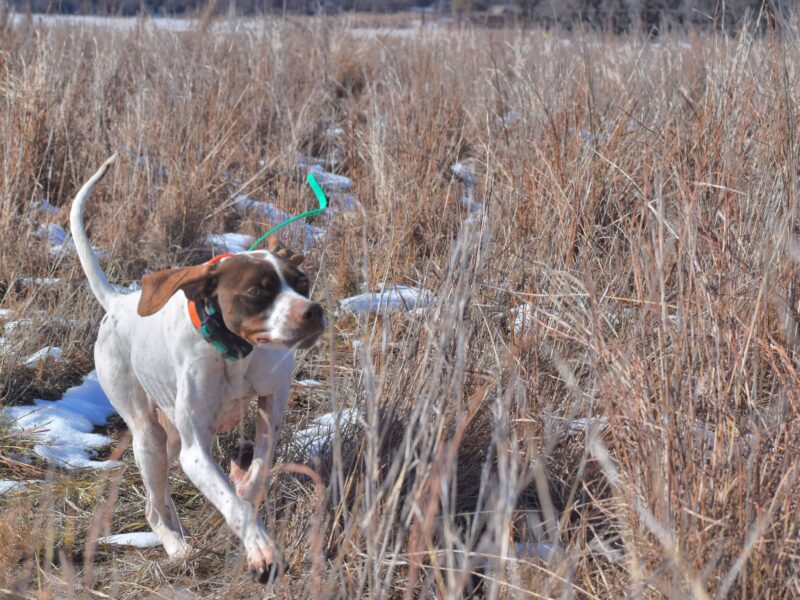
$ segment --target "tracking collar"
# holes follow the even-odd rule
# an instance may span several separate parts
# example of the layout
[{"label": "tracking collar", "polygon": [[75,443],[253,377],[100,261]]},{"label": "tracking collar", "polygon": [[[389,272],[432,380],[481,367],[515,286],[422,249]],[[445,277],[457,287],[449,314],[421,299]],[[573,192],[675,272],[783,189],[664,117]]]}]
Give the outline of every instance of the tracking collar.
[{"label": "tracking collar", "polygon": [[[190,320],[203,339],[214,347],[226,360],[236,361],[252,353],[253,347],[248,341],[232,332],[225,325],[220,308],[216,300],[212,298],[207,300],[188,301],[188,309]],[[225,258],[232,256],[232,254],[223,254],[211,259],[207,264],[214,264]]]}]

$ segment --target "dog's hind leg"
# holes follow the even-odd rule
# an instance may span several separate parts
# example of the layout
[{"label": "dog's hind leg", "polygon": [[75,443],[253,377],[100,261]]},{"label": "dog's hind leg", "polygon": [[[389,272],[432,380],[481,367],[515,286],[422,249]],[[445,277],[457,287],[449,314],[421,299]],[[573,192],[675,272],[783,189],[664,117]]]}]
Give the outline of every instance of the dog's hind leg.
[{"label": "dog's hind leg", "polygon": [[128,426],[133,438],[133,450],[136,463],[140,471],[146,491],[146,519],[170,556],[178,555],[189,548],[182,533],[177,514],[169,493],[168,478],[168,434],[159,422],[156,411],[125,361],[112,358],[113,354],[103,351],[103,340],[99,337],[95,355],[99,379],[103,389],[111,402]]},{"label": "dog's hind leg", "polygon": [[[174,425],[170,422],[164,414],[158,411],[158,420],[166,434],[167,472],[174,465],[180,453],[181,445],[180,437],[178,432]],[[173,520],[170,527],[175,531],[183,531],[178,518],[176,510],[169,491],[169,487],[167,484],[166,491],[166,502],[169,509],[169,517]]]},{"label": "dog's hind leg", "polygon": [[181,446],[180,436],[179,433],[175,427],[163,413],[157,410],[159,423],[165,431],[167,436],[167,455],[168,467],[171,467],[179,457]]},{"label": "dog's hind leg", "polygon": [[174,556],[187,550],[188,546],[183,537],[175,508],[169,493],[168,480],[169,465],[167,459],[167,434],[158,422],[154,419],[144,423],[139,423],[137,428],[133,433],[133,446],[135,459],[141,473],[147,493],[146,515],[148,522],[170,556]]}]

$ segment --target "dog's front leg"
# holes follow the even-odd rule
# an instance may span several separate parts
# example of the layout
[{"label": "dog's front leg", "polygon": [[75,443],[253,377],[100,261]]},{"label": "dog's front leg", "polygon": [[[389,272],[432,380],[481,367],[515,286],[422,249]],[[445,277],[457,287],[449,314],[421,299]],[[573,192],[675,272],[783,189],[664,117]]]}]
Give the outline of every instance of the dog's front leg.
[{"label": "dog's front leg", "polygon": [[176,423],[182,442],[179,458],[183,471],[196,487],[221,513],[232,530],[244,542],[249,568],[260,581],[266,581],[271,564],[280,562],[280,554],[252,504],[239,497],[211,455],[210,448],[215,433],[214,420],[214,401],[209,400],[208,388],[189,381],[180,386],[176,403]]},{"label": "dog's front leg", "polygon": [[289,389],[287,387],[269,396],[259,396],[258,401],[258,408],[256,426],[256,435],[253,447],[253,455],[252,462],[247,469],[246,474],[239,480],[235,480],[237,494],[253,505],[257,511],[262,500],[267,495],[269,479],[280,430],[288,402]]}]

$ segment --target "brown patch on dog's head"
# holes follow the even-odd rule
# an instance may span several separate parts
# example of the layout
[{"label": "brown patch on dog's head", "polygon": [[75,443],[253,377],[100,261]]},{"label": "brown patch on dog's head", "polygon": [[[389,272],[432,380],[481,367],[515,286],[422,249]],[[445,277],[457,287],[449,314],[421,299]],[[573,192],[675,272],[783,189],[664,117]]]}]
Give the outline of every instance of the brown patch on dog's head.
[{"label": "brown patch on dog's head", "polygon": [[205,264],[195,266],[164,270],[144,275],[142,279],[142,292],[138,304],[137,311],[140,316],[149,316],[159,311],[178,290],[182,290],[188,299],[193,300],[199,299],[212,281],[211,275],[216,270],[217,264]]},{"label": "brown patch on dog's head", "polygon": [[270,252],[264,251],[247,252],[229,257],[217,263],[160,271],[143,277],[143,287],[138,309],[139,315],[148,316],[163,308],[171,296],[181,289],[189,300],[213,299],[217,301],[227,328],[254,345],[276,344],[304,348],[313,345],[326,326],[322,306],[308,299],[310,284],[308,278],[297,267],[304,258],[277,243],[272,243]]},{"label": "brown patch on dog's head", "polygon": [[304,256],[298,253],[295,253],[275,239],[270,239],[268,243],[268,250],[277,256],[286,260],[290,263],[297,267],[305,260]]}]

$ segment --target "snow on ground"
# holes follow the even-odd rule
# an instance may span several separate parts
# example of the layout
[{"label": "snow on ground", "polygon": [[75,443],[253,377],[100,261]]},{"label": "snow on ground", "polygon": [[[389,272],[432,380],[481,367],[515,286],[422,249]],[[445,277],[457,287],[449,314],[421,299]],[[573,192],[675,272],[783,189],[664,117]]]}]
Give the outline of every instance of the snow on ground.
[{"label": "snow on ground", "polygon": [[50,215],[54,215],[58,211],[57,207],[50,204],[49,200],[45,198],[39,201],[35,201],[31,202],[31,206],[33,210],[37,210],[45,214]]},{"label": "snow on ground", "polygon": [[326,413],[312,420],[306,428],[295,433],[292,437],[291,443],[295,446],[303,449],[307,458],[317,458],[329,447],[336,430],[336,424],[338,419],[340,429],[344,429],[355,424],[361,415],[361,410],[353,408],[348,408],[338,412]]},{"label": "snow on ground", "polygon": [[[60,225],[53,223],[41,224],[36,228],[35,236],[43,239],[47,239],[48,250],[51,255],[55,256],[59,256],[68,252],[75,252],[75,245],[69,233]],[[99,258],[103,258],[108,252],[104,249],[92,246],[92,249]]]},{"label": "snow on ground", "polygon": [[137,532],[111,535],[103,537],[97,539],[98,544],[110,545],[129,546],[139,548],[146,548],[159,547],[161,543],[153,532]]},{"label": "snow on ground", "polygon": [[337,192],[330,194],[329,200],[331,209],[335,211],[339,210],[347,212],[358,210],[361,206],[361,205],[354,195],[347,193],[342,193]]},{"label": "snow on ground", "polygon": [[336,165],[331,164],[331,161],[316,157],[305,155],[297,151],[295,154],[298,167],[302,170],[309,170],[314,167],[323,168],[326,164],[332,168]]},{"label": "snow on ground", "polygon": [[584,417],[572,419],[568,423],[568,431],[575,433],[578,433],[586,431],[592,428],[599,432],[605,430],[608,425],[608,418],[605,416],[593,416],[591,417]]},{"label": "snow on ground", "polygon": [[350,297],[340,301],[339,306],[340,312],[347,312],[358,315],[367,313],[372,314],[400,311],[409,312],[416,308],[426,308],[434,299],[434,294],[428,290],[403,285],[385,286],[381,291],[372,293],[365,293]]},{"label": "snow on ground", "polygon": [[559,316],[552,311],[549,312],[540,307],[535,307],[531,304],[525,303],[511,310],[510,313],[514,320],[514,331],[517,336],[532,330],[531,329],[536,321],[546,327],[555,328],[559,322]]},{"label": "snow on ground", "polygon": [[51,360],[59,360],[62,355],[63,351],[60,347],[46,346],[31,355],[25,360],[23,364],[30,367],[34,367],[43,360],[53,359]]},{"label": "snow on ground", "polygon": [[315,178],[322,187],[333,192],[342,192],[350,190],[352,186],[352,182],[350,178],[325,171],[321,166],[315,165],[311,165],[309,171],[314,174]]},{"label": "snow on ground", "polygon": [[456,179],[466,186],[470,187],[474,186],[474,168],[470,163],[466,162],[458,162],[452,165],[451,169]]},{"label": "snow on ground", "polygon": [[136,159],[139,166],[146,170],[150,170],[155,175],[164,179],[169,179],[169,172],[168,168],[158,163],[153,161],[146,155],[139,155]]},{"label": "snow on ground", "polygon": [[[18,27],[30,20],[35,25],[50,27],[69,25],[85,27],[93,27],[117,31],[130,31],[140,29],[169,31],[175,33],[190,31],[202,26],[213,32],[230,31],[260,35],[268,33],[271,29],[264,26],[264,20],[260,18],[246,17],[215,20],[209,25],[201,19],[162,17],[151,17],[145,18],[135,17],[113,16],[37,14],[29,15],[18,13],[11,13],[9,19],[11,27]],[[393,27],[364,27],[346,29],[349,35],[360,38],[393,37],[402,38],[416,36],[419,32],[435,27],[432,23],[426,27],[399,28]]]},{"label": "snow on ground", "polygon": [[455,163],[451,168],[454,178],[464,186],[465,191],[465,195],[460,199],[460,203],[466,208],[468,212],[473,213],[479,211],[483,206],[481,202],[476,201],[474,197],[475,181],[475,172],[474,165],[470,162],[465,161]]},{"label": "snow on ground", "polygon": [[126,31],[135,29],[142,26],[157,29],[162,29],[175,32],[186,31],[196,26],[198,20],[170,18],[156,18],[142,19],[131,17],[108,17],[85,15],[29,15],[11,13],[10,18],[11,26],[18,26],[24,23],[29,19],[34,24],[47,26],[72,25],[101,27],[106,29]]},{"label": "snow on ground", "polygon": [[[292,216],[271,203],[253,199],[241,194],[235,197],[234,208],[241,213],[250,213],[256,218],[268,221],[275,225],[288,220]],[[290,243],[301,243],[304,247],[308,247],[325,234],[325,229],[311,225],[301,220],[286,227],[283,231],[288,232]]]},{"label": "snow on ground", "polygon": [[303,387],[321,387],[322,383],[316,380],[312,379],[302,379],[304,380],[299,380],[294,383],[297,385]]},{"label": "snow on ground", "polygon": [[16,328],[22,326],[22,327],[29,326],[33,323],[32,318],[23,318],[21,319],[8,321],[4,324],[3,329],[3,335],[0,339],[0,346],[8,342],[8,337],[11,336]]},{"label": "snow on ground", "polygon": [[115,291],[121,294],[129,294],[141,290],[141,283],[137,280],[126,285],[115,284],[111,284]]},{"label": "snow on ground", "polygon": [[[360,204],[356,197],[349,192],[352,187],[352,180],[345,176],[326,171],[323,167],[325,160],[307,156],[297,152],[297,162],[299,167],[314,174],[317,181],[325,191],[329,202],[330,211],[352,211],[360,209]],[[338,160],[326,161],[334,166]],[[335,132],[342,130],[334,128]]]},{"label": "snow on ground", "polygon": [[252,236],[239,233],[224,233],[211,235],[207,237],[207,241],[211,244],[212,250],[215,254],[230,253],[235,254],[245,252],[252,245],[255,240]]},{"label": "snow on ground", "polygon": [[40,238],[46,238],[50,253],[55,255],[64,250],[63,246],[66,240],[68,235],[65,229],[60,225],[53,223],[39,225],[35,233],[36,236]]},{"label": "snow on ground", "polygon": [[96,449],[112,444],[113,440],[104,435],[92,433],[95,426],[105,425],[109,416],[115,412],[101,388],[94,371],[87,375],[81,385],[71,388],[58,401],[34,400],[34,406],[13,406],[4,408],[0,413],[3,418],[11,422],[13,428],[26,433],[40,444],[34,445],[34,452],[46,461],[67,468],[88,468],[105,469],[123,465],[118,461],[95,461],[90,458]]},{"label": "snow on ground", "polygon": [[518,558],[539,558],[544,560],[548,560],[555,555],[555,549],[553,545],[548,543],[524,542],[518,542],[516,545],[516,553]]},{"label": "snow on ground", "polygon": [[42,483],[42,480],[24,480],[20,481],[0,480],[0,494],[4,494],[10,492],[19,490],[30,484]]},{"label": "snow on ground", "polygon": [[22,277],[17,280],[23,285],[29,286],[32,285],[40,286],[45,286],[50,287],[59,285],[61,283],[61,279],[56,277]]}]

